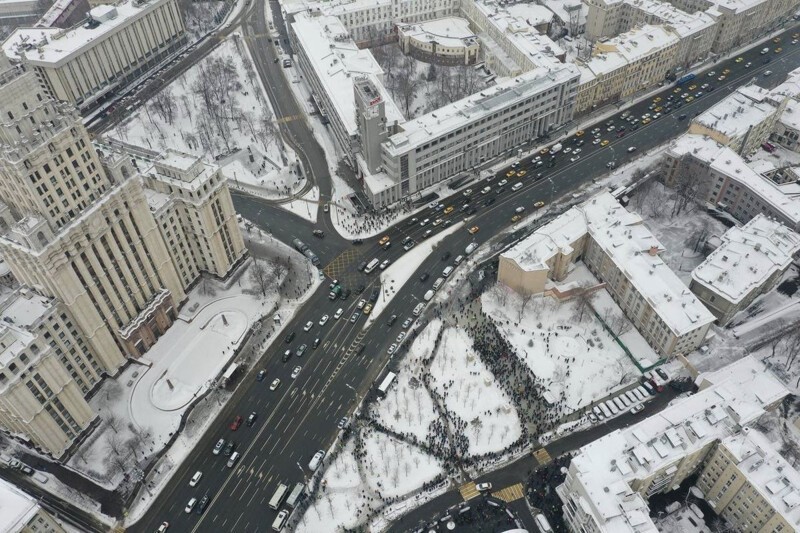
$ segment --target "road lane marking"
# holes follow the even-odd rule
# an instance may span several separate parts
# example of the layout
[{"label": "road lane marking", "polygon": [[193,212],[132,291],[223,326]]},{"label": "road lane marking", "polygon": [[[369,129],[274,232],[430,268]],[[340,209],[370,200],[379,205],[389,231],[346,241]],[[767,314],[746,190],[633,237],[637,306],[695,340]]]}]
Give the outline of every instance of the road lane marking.
[{"label": "road lane marking", "polygon": [[470,481],[461,485],[459,488],[459,492],[464,500],[467,501],[478,496],[480,493],[477,489],[474,481]]},{"label": "road lane marking", "polygon": [[502,500],[508,503],[519,500],[524,497],[524,489],[522,483],[518,483],[513,485],[506,487],[498,491],[493,491],[492,496]]}]

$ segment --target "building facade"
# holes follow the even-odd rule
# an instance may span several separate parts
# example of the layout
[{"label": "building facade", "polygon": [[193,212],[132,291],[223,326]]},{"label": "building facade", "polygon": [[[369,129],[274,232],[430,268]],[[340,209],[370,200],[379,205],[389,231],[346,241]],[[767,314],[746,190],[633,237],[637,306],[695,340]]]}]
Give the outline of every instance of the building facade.
[{"label": "building facade", "polygon": [[54,517],[40,506],[35,499],[12,484],[4,480],[0,480],[0,500],[3,504],[3,512],[0,516],[0,530],[9,533],[62,533],[66,531]]},{"label": "building facade", "polygon": [[66,30],[55,28],[22,28],[15,30],[2,45],[6,55],[15,60],[24,57],[35,72],[40,84],[53,99],[69,102],[84,111],[93,108],[111,93],[126,86],[184,47],[187,41],[187,36],[177,0],[128,0],[114,5],[100,5],[91,9],[88,21],[82,26]]},{"label": "building facade", "polygon": [[56,457],[62,456],[95,418],[95,414],[84,398],[109,370],[95,356],[68,310],[56,299],[43,297],[28,289],[20,289],[0,303],[0,425],[10,434],[29,441],[39,449]]}]

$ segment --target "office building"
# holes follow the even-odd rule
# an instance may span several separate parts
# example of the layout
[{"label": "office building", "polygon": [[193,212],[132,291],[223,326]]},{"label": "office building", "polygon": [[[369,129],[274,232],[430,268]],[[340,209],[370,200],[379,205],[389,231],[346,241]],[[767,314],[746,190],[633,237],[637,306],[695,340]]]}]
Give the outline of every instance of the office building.
[{"label": "office building", "polygon": [[0,508],[2,512],[0,516],[0,530],[9,533],[65,533],[65,529],[46,511],[39,505],[35,499],[5,480],[0,480]]}]

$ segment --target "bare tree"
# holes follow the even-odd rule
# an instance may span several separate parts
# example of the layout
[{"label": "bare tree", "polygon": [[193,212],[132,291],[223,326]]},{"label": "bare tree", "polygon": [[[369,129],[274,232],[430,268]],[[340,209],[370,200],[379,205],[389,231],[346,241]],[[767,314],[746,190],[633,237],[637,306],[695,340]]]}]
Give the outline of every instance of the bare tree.
[{"label": "bare tree", "polygon": [[584,282],[579,285],[578,291],[574,299],[575,301],[575,314],[576,312],[578,322],[582,322],[586,312],[592,310],[592,302],[596,296],[596,292],[591,290],[591,286],[589,282]]},{"label": "bare tree", "polygon": [[156,94],[151,101],[150,105],[156,114],[165,122],[172,125],[177,107],[171,88],[168,86]]},{"label": "bare tree", "polygon": [[533,293],[528,293],[526,292],[522,294],[521,300],[522,300],[518,317],[518,321],[521,321],[523,317],[525,309],[533,297]]},{"label": "bare tree", "polygon": [[289,271],[289,267],[288,260],[284,260],[281,258],[274,261],[272,272],[273,273],[276,286],[276,290],[279,290],[281,284],[284,277]]},{"label": "bare tree", "polygon": [[106,417],[106,423],[111,430],[116,434],[122,428],[123,424],[122,420],[114,413],[109,413]]},{"label": "bare tree", "polygon": [[686,162],[683,159],[680,164],[675,178],[672,182],[672,186],[674,191],[673,204],[671,218],[677,217],[697,204],[701,192],[702,178],[689,170]]},{"label": "bare tree", "polygon": [[631,324],[624,315],[615,313],[610,307],[604,313],[602,319],[615,336],[619,337],[631,330],[632,326]]},{"label": "bare tree", "polygon": [[266,296],[266,293],[270,286],[272,281],[272,276],[269,269],[263,260],[254,258],[253,265],[251,266],[249,275],[252,282],[262,294],[262,296]]},{"label": "bare tree", "polygon": [[415,70],[415,60],[410,57],[405,57],[401,63],[400,68],[393,79],[402,105],[405,116],[411,116],[411,106],[413,103],[416,91],[420,84],[420,79]]}]

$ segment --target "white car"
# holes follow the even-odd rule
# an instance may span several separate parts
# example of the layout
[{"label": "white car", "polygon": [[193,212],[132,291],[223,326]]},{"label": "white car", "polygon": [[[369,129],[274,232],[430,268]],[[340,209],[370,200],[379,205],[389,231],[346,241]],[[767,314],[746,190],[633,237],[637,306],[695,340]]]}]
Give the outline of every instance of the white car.
[{"label": "white car", "polygon": [[430,221],[431,220],[427,218],[420,222],[420,226],[423,227],[429,223]]},{"label": "white car", "polygon": [[644,405],[642,404],[638,404],[634,406],[629,410],[631,414],[636,414],[640,412],[644,409]]},{"label": "white car", "polygon": [[[382,270],[385,270],[389,265],[392,262],[388,259],[386,259],[380,264],[379,268]],[[425,233],[427,234],[431,232],[431,230],[427,230],[429,231]]]},{"label": "white car", "polygon": [[463,193],[462,192],[463,196],[467,197],[471,195],[473,191],[471,190],[473,189],[466,189]]},{"label": "white car", "polygon": [[273,391],[274,391],[280,386],[280,382],[281,382],[279,378],[275,378],[277,379],[274,379],[270,386],[270,390]]},{"label": "white car", "polygon": [[580,148],[576,148],[573,152],[573,154],[577,154],[581,153],[582,149]]},{"label": "white car", "polygon": [[627,149],[627,151],[630,153],[635,152],[637,148],[634,146],[632,146]]},{"label": "white car", "polygon": [[195,487],[199,482],[203,475],[201,471],[197,471],[192,477],[189,484],[191,487]]},{"label": "white car", "polygon": [[397,348],[397,344],[393,343],[389,348],[387,351],[388,354],[391,355],[395,352]]},{"label": "white car", "polygon": [[581,158],[579,157],[581,156],[577,155],[574,157],[570,158],[570,162],[575,162]]},{"label": "white car", "polygon": [[572,148],[568,146],[569,147],[567,147],[563,149],[563,153],[570,153],[572,150]]},{"label": "white car", "polygon": [[592,141],[593,146],[594,145],[600,144],[601,140],[600,138],[597,138]]},{"label": "white car", "polygon": [[492,488],[492,484],[489,482],[482,482],[484,483],[479,483],[475,485],[476,490],[480,491],[481,492],[490,491]]},{"label": "white car", "polygon": [[225,440],[224,438],[220,438],[215,445],[212,452],[215,455],[219,455],[225,445]]},{"label": "white car", "polygon": [[396,339],[397,343],[400,343],[405,338],[406,334],[405,332],[401,332],[397,337]]},{"label": "white car", "polygon": [[319,326],[324,326],[330,318],[329,315],[325,314],[326,315],[323,315],[319,321]]},{"label": "white car", "polygon": [[190,513],[191,513],[197,501],[197,499],[195,498],[191,498],[188,502],[185,508],[185,513],[189,514]]},{"label": "white car", "polygon": [[364,299],[360,299],[357,305],[357,309],[361,310],[366,304],[366,300]]},{"label": "white car", "polygon": [[506,179],[502,179],[504,180],[499,181],[497,185],[500,187],[505,186],[508,182],[508,180]]},{"label": "white car", "polygon": [[334,319],[338,319],[337,320],[342,316],[343,312],[344,312],[342,308],[340,308],[335,312],[334,317]]},{"label": "white car", "polygon": [[291,374],[291,378],[294,379],[298,376],[302,368],[301,366],[295,366]]},{"label": "white car", "polygon": [[304,331],[307,332],[311,330],[313,326],[313,322],[312,321],[308,321],[304,327]]}]

